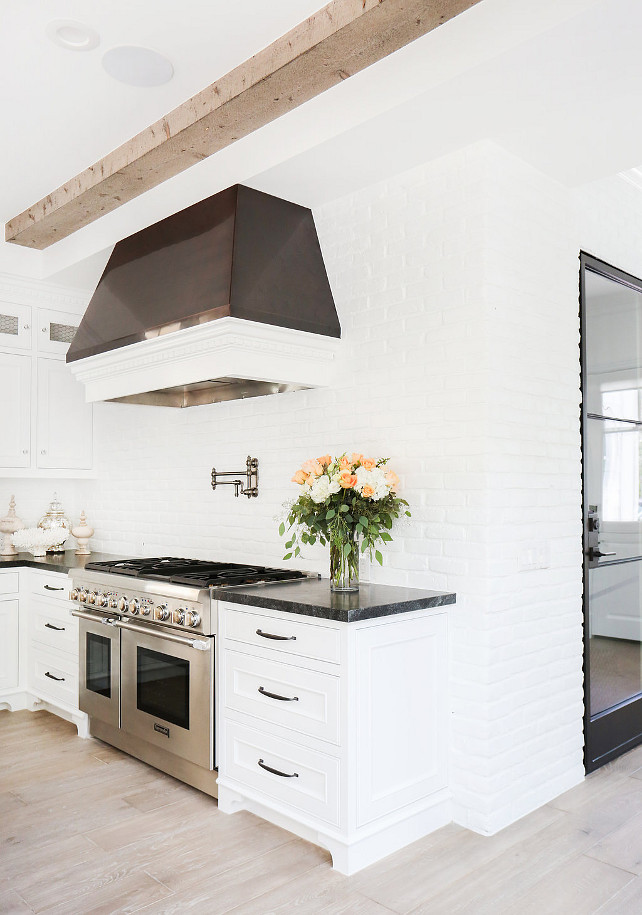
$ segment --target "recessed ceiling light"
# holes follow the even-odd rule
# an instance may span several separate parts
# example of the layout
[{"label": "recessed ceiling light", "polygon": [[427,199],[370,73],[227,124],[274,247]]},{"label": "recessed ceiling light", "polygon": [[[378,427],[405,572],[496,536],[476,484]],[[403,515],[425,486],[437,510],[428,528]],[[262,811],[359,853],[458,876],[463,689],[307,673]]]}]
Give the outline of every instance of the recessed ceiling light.
[{"label": "recessed ceiling light", "polygon": [[80,22],[72,20],[56,20],[49,23],[46,27],[46,34],[54,43],[66,49],[77,51],[86,51],[91,50],[98,46],[100,38],[97,32]]},{"label": "recessed ceiling light", "polygon": [[170,81],[174,72],[171,62],[158,52],[146,48],[133,46],[119,46],[111,49],[104,54],[102,60],[103,67],[108,74],[117,80],[128,85],[143,87],[152,87],[161,85]]}]

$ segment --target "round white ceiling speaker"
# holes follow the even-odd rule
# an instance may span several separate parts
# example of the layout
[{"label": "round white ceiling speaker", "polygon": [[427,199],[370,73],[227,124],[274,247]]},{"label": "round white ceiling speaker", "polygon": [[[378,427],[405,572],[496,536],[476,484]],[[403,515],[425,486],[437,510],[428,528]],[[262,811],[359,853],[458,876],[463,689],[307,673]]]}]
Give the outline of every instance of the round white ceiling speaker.
[{"label": "round white ceiling speaker", "polygon": [[45,31],[49,39],[56,44],[66,49],[76,51],[87,51],[96,48],[100,41],[98,33],[93,29],[80,22],[73,20],[55,20],[47,24]]},{"label": "round white ceiling speaker", "polygon": [[102,65],[106,72],[115,79],[125,84],[140,87],[153,87],[163,85],[172,79],[174,72],[171,62],[161,54],[148,48],[133,46],[120,46],[111,49],[104,54],[102,60]]}]

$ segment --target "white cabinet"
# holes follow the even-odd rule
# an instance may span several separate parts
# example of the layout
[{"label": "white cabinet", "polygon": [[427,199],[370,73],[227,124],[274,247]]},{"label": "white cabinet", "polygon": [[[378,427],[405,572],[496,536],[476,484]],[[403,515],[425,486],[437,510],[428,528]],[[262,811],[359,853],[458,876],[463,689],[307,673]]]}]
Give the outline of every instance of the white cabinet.
[{"label": "white cabinet", "polygon": [[351,874],[452,820],[448,777],[447,616],[442,607],[347,624],[223,602],[219,603],[219,808],[227,813],[245,808],[331,850],[335,869]]},{"label": "white cabinet", "polygon": [[80,736],[88,736],[87,716],[78,710],[79,650],[78,620],[70,614],[75,605],[68,599],[69,580],[66,574],[32,570],[26,570],[28,586],[23,593],[27,621],[25,671],[25,685],[35,707],[45,707],[52,712],[73,721],[76,725]]},{"label": "white cabinet", "polygon": [[37,466],[41,468],[56,469],[66,468],[89,469],[92,463],[92,405],[85,402],[83,387],[74,379],[65,362],[56,359],[40,357],[37,361]]},{"label": "white cabinet", "polygon": [[18,572],[14,570],[0,571],[0,707],[4,704],[2,700],[2,691],[11,690],[18,688],[19,670],[19,616],[18,585],[19,579]]},{"label": "white cabinet", "polygon": [[27,468],[31,463],[31,361],[31,356],[12,353],[0,353],[0,430],[0,468]]},{"label": "white cabinet", "polygon": [[29,306],[0,301],[0,348],[4,349],[29,350],[32,344],[31,311]]},{"label": "white cabinet", "polygon": [[82,384],[76,381],[63,359],[79,320],[76,315],[45,309],[37,309],[37,332],[32,336],[30,326],[30,307],[22,305],[13,306],[0,302],[0,449],[0,467],[5,470],[4,476],[45,476],[56,470],[66,475],[82,475],[91,468],[93,439],[92,406],[86,403]]}]

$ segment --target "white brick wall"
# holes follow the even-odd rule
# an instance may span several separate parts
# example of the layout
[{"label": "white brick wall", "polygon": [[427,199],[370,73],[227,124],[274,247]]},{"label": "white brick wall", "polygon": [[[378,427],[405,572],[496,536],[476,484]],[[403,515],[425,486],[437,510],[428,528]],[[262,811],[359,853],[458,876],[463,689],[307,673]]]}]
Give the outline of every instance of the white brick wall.
[{"label": "white brick wall", "polygon": [[[328,451],[357,450],[391,457],[414,513],[384,552],[385,567],[369,570],[372,580],[457,591],[457,605],[451,610],[452,780],[458,822],[489,834],[550,799],[582,777],[581,586],[578,318],[578,252],[582,248],[642,276],[642,256],[635,243],[642,214],[642,195],[618,178],[576,191],[563,188],[490,143],[483,143],[321,207],[314,213],[343,330],[344,345],[334,382],[326,389],[175,411],[111,404],[95,406],[98,479],[81,494],[97,532],[93,548],[124,554],[169,554],[282,564],[282,542],[276,533],[284,501],[297,495],[289,477],[302,459]],[[235,500],[232,490],[210,491],[210,469],[241,469],[248,453],[260,459],[260,498]],[[327,554],[319,547],[303,555],[299,566],[327,573]],[[519,570],[541,545],[545,569]]]}]

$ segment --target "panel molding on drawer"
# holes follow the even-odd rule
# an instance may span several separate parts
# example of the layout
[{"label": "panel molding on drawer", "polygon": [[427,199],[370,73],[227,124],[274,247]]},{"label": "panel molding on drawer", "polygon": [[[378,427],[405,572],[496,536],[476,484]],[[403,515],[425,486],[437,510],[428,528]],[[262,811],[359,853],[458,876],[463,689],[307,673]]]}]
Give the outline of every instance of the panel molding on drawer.
[{"label": "panel molding on drawer", "polygon": [[[228,639],[242,642],[293,657],[306,657],[336,663],[340,663],[341,649],[340,630],[295,620],[288,617],[280,618],[224,606],[222,614],[223,620],[223,634]],[[279,636],[276,639],[269,636]]]},{"label": "panel molding on drawer", "polygon": [[49,650],[32,647],[30,653],[28,683],[30,689],[43,698],[52,698],[74,708],[78,708],[78,664],[77,660],[65,654]]},{"label": "panel molding on drawer", "polygon": [[[339,713],[340,681],[338,677],[304,668],[286,664],[280,659],[258,657],[227,649],[225,653],[225,706],[230,709],[247,714],[304,735],[317,738],[338,745],[340,737],[340,717]],[[277,699],[260,692],[260,688],[284,698]]]},{"label": "panel molding on drawer", "polygon": [[78,656],[78,622],[64,605],[60,606],[46,599],[34,597],[31,604],[30,613],[30,638],[32,642],[39,643],[52,648],[68,652]]},{"label": "panel molding on drawer", "polygon": [[16,594],[19,590],[19,575],[18,571],[12,571],[0,571],[0,595],[9,594]]},{"label": "panel molding on drawer", "polygon": [[[332,824],[339,825],[339,763],[337,759],[228,720],[225,725],[226,732],[225,747],[225,769],[226,775],[300,812],[304,812]],[[293,777],[285,777],[273,774],[257,765],[260,759],[264,764]]]},{"label": "panel molding on drawer", "polygon": [[65,573],[58,573],[54,572],[50,573],[38,570],[37,573],[29,576],[29,592],[51,598],[68,601],[69,597],[70,581]]}]

